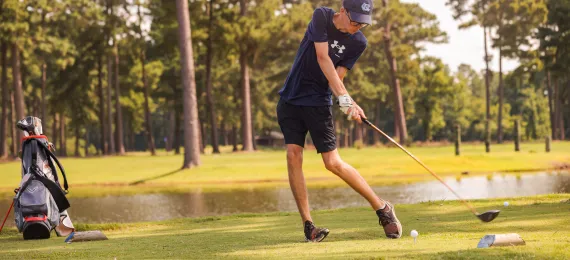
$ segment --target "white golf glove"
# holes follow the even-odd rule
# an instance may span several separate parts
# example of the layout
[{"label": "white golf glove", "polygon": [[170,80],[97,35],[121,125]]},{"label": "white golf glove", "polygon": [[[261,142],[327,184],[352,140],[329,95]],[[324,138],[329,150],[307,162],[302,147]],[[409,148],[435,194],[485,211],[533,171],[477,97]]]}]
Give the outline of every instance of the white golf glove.
[{"label": "white golf glove", "polygon": [[348,120],[352,120],[353,118],[353,114],[355,114],[358,112],[354,110],[356,109],[352,109],[349,114],[348,109],[353,107],[353,104],[352,99],[348,94],[344,94],[337,97],[338,99],[338,104],[342,112],[348,115]]}]

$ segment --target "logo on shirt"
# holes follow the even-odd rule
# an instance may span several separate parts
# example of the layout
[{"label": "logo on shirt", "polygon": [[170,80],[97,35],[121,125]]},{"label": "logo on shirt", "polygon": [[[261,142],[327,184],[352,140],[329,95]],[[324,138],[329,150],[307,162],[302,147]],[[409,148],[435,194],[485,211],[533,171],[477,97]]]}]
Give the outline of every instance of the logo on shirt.
[{"label": "logo on shirt", "polygon": [[370,10],[370,4],[364,3],[363,3],[361,7],[362,10],[366,12],[369,12]]},{"label": "logo on shirt", "polygon": [[338,41],[336,40],[334,40],[334,43],[330,46],[334,49],[338,49],[338,53],[344,53],[342,52],[346,49],[344,45],[338,45]]}]

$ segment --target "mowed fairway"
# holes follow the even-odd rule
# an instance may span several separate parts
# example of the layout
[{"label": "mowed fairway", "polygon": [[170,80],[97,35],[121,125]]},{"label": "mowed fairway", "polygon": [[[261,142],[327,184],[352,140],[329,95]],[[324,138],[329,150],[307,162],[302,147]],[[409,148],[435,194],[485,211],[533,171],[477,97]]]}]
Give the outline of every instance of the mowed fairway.
[{"label": "mowed fairway", "polygon": [[[206,154],[201,157],[202,165],[195,169],[179,171],[183,159],[181,155],[167,154],[163,151],[159,151],[157,156],[152,157],[145,153],[134,153],[120,157],[62,158],[61,161],[66,170],[71,189],[69,196],[97,196],[111,194],[132,194],[150,192],[187,192],[193,189],[216,190],[262,187],[288,186],[284,149],[249,153],[237,153],[225,152],[218,155]],[[551,169],[570,164],[570,142],[554,142],[550,153],[544,152],[544,143],[522,143],[520,152],[515,152],[512,144],[493,145],[490,153],[485,153],[483,144],[463,144],[461,156],[454,156],[454,146],[426,147],[410,147],[410,151],[437,173],[443,176],[456,176],[469,171],[469,175]],[[359,149],[340,149],[341,157],[353,166],[373,185],[385,185],[434,179],[431,175],[411,158],[399,149],[394,147],[368,148]],[[310,186],[326,186],[345,185],[342,181],[324,168],[321,158],[314,150],[305,150],[304,173]],[[0,163],[0,194],[7,198],[13,194],[12,190],[18,186],[20,178],[20,162]],[[139,185],[128,185],[138,181]]]},{"label": "mowed fairway", "polygon": [[[79,225],[80,229],[99,229],[104,231],[110,240],[66,244],[63,237],[37,241],[24,241],[13,227],[0,235],[0,259],[168,259],[325,259],[369,259],[373,258],[406,259],[570,259],[570,194],[554,195],[509,199],[510,207],[502,207],[503,200],[475,200],[474,205],[481,211],[497,208],[503,210],[497,219],[489,223],[482,223],[457,201],[424,203],[409,205],[396,205],[398,216],[403,224],[404,236],[397,240],[386,239],[374,213],[369,208],[355,208],[313,212],[313,217],[317,224],[328,227],[332,233],[321,243],[303,243],[302,225],[297,213],[275,213],[259,215],[245,215],[191,219],[182,219],[160,222],[123,224]],[[485,234],[518,233],[527,242],[525,246],[478,249],[476,244]],[[409,235],[411,229],[419,230],[419,236],[416,244]]]}]

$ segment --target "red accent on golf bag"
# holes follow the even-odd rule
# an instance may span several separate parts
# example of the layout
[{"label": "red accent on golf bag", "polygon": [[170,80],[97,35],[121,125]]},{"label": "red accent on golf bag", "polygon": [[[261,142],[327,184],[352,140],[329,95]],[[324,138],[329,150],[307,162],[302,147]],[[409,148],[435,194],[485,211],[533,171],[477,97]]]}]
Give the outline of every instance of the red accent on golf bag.
[{"label": "red accent on golf bag", "polygon": [[44,217],[24,217],[25,222],[44,221],[48,220],[47,219],[47,216],[45,215],[42,216]]},{"label": "red accent on golf bag", "polygon": [[46,139],[47,142],[48,140],[47,136],[43,135],[29,135],[31,136],[26,136],[22,137],[21,141],[24,142],[25,140],[32,139]]}]

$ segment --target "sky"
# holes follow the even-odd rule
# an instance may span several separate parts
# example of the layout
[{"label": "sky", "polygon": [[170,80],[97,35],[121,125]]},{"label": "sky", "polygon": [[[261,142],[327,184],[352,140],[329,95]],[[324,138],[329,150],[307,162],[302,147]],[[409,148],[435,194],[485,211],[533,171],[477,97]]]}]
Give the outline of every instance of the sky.
[{"label": "sky", "polygon": [[[417,3],[424,9],[436,15],[440,25],[440,29],[446,32],[448,36],[448,43],[442,44],[425,44],[426,51],[422,54],[440,58],[453,71],[457,71],[457,67],[462,63],[468,64],[476,70],[479,71],[485,68],[485,64],[483,59],[484,53],[484,41],[483,28],[476,26],[466,29],[459,30],[458,26],[461,22],[453,19],[450,7],[445,6],[446,0],[402,0],[402,2]],[[516,61],[503,59],[503,71],[508,72],[513,70],[520,64]],[[490,48],[493,59],[489,65],[491,70],[498,71],[498,51]]]}]

